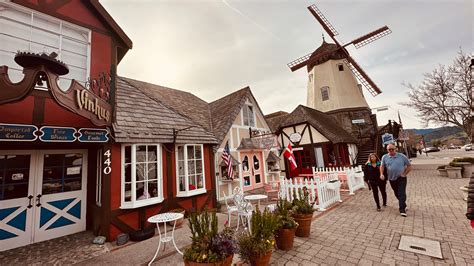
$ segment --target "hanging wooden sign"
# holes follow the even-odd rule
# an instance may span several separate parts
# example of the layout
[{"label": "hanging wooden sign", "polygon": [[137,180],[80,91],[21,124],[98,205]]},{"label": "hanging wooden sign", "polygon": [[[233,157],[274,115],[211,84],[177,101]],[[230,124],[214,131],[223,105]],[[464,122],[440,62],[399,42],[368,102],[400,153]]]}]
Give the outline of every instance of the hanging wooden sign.
[{"label": "hanging wooden sign", "polygon": [[45,126],[40,128],[40,132],[42,132],[42,135],[40,136],[40,140],[44,142],[74,142],[76,139],[75,132],[76,134],[76,129],[68,127],[51,127]]},{"label": "hanging wooden sign", "polygon": [[108,134],[108,130],[104,129],[103,129],[102,129],[80,128],[79,131],[80,135],[78,139],[81,142],[99,142],[104,143],[108,141],[109,139]]},{"label": "hanging wooden sign", "polygon": [[37,135],[35,135],[35,133],[38,129],[37,127],[33,125],[11,124],[6,124],[0,123],[0,141],[34,141],[37,139]]}]

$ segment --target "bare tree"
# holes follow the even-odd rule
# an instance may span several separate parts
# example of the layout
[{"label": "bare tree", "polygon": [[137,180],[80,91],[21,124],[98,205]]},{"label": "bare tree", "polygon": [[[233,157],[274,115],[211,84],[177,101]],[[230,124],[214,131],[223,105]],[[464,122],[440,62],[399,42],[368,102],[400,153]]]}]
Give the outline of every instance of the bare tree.
[{"label": "bare tree", "polygon": [[473,141],[473,128],[474,122],[473,115],[474,111],[473,100],[473,77],[471,67],[471,60],[469,56],[465,54],[460,50],[452,65],[448,66],[440,65],[430,73],[425,73],[423,82],[420,86],[415,86],[409,83],[403,85],[411,90],[408,93],[409,101],[401,104],[416,109],[418,113],[417,116],[421,118],[425,125],[432,123],[442,125],[452,124],[461,128],[467,135],[471,142]]}]

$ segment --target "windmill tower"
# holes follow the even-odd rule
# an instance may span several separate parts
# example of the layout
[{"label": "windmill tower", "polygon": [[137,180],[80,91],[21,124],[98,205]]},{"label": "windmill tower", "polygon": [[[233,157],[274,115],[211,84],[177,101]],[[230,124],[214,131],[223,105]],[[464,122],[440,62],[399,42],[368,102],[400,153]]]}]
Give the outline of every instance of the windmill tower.
[{"label": "windmill tower", "polygon": [[292,72],[306,66],[308,71],[308,83],[307,106],[316,109],[334,116],[345,129],[359,139],[373,137],[376,132],[376,120],[369,107],[362,92],[362,85],[374,96],[378,95],[381,91],[360,66],[356,62],[345,48],[352,44],[357,48],[364,46],[382,37],[391,33],[391,30],[386,26],[380,28],[345,44],[340,44],[335,37],[339,34],[332,25],[315,5],[308,6],[308,9],[335,43],[328,43],[323,39],[323,43],[314,52],[290,62],[288,66]]}]

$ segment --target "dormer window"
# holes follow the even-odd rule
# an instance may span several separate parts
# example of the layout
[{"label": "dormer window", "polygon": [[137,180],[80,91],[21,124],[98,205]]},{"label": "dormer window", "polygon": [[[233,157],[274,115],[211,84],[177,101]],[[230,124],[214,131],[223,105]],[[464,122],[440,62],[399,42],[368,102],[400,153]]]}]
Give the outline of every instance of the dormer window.
[{"label": "dormer window", "polygon": [[243,108],[243,122],[244,126],[255,127],[255,119],[253,106],[249,104],[245,104]]},{"label": "dormer window", "polygon": [[321,88],[322,101],[330,100],[329,99],[329,87],[326,86]]}]

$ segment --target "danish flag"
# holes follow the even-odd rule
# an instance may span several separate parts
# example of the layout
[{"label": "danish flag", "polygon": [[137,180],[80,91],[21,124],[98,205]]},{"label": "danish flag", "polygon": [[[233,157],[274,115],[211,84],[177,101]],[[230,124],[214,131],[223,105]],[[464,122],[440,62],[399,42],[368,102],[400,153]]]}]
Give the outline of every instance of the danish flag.
[{"label": "danish flag", "polygon": [[289,143],[285,150],[283,154],[285,158],[287,158],[288,161],[290,165],[292,171],[293,170],[297,168],[297,166],[294,154],[290,143]]}]

